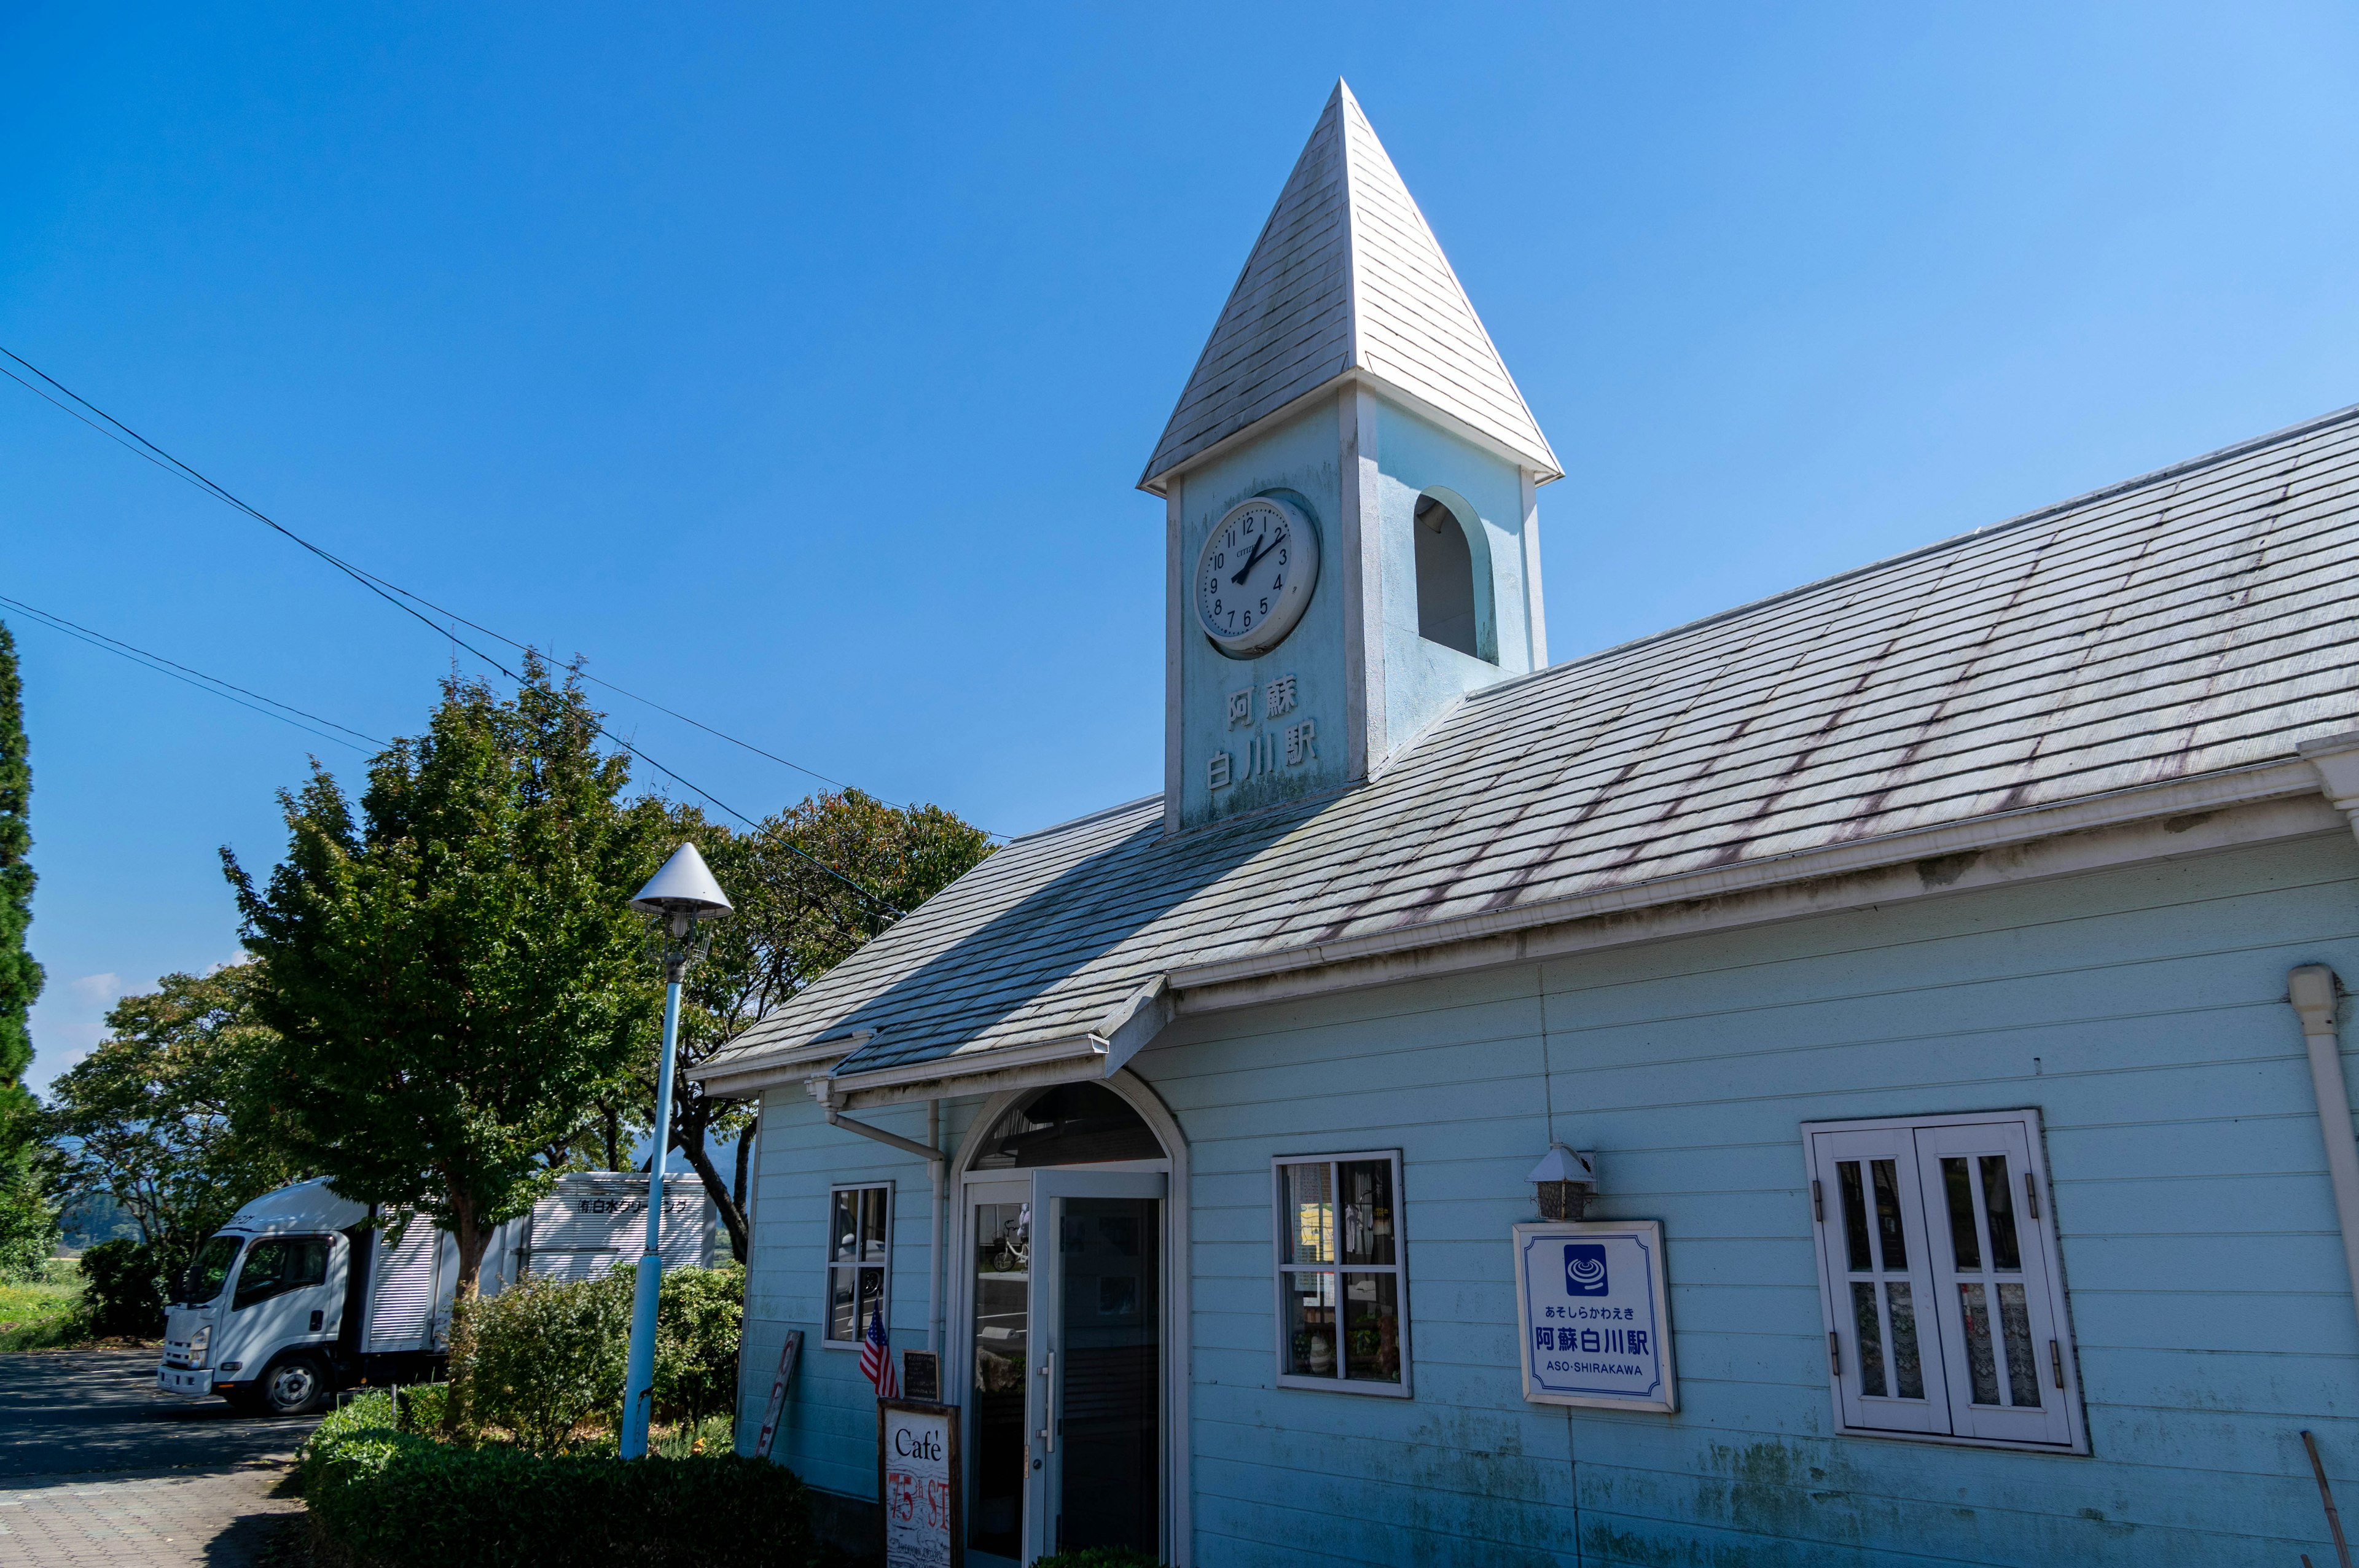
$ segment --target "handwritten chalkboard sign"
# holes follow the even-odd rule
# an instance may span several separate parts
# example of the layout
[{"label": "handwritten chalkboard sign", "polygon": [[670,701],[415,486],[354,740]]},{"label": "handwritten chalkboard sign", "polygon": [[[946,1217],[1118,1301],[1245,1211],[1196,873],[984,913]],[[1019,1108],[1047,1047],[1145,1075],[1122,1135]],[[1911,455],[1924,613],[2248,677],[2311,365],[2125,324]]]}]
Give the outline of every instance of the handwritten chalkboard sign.
[{"label": "handwritten chalkboard sign", "polygon": [[963,1568],[957,1409],[951,1406],[908,1400],[880,1400],[878,1407],[879,1479],[885,1568]]},{"label": "handwritten chalkboard sign", "polygon": [[1560,1221],[1513,1227],[1524,1397],[1533,1402],[1669,1412],[1678,1408],[1669,1330],[1662,1226],[1653,1221]]},{"label": "handwritten chalkboard sign", "polygon": [[940,1397],[939,1380],[939,1362],[935,1352],[911,1349],[903,1351],[904,1366],[902,1382],[903,1398],[912,1402],[926,1403],[940,1401]]}]

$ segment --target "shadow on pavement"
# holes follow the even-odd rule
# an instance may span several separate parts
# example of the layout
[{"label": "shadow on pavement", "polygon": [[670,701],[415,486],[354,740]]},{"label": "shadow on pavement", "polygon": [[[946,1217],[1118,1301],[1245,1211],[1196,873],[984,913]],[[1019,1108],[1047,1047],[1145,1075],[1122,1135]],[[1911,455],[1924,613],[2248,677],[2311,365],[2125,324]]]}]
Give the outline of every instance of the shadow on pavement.
[{"label": "shadow on pavement", "polygon": [[[207,1568],[305,1568],[313,1561],[306,1541],[306,1518],[299,1512],[249,1512],[234,1518],[206,1541],[202,1560]],[[291,1504],[300,1498],[299,1488],[291,1471],[269,1490],[270,1497]]]},{"label": "shadow on pavement", "polygon": [[220,1400],[182,1401],[154,1388],[156,1353],[136,1349],[0,1354],[0,1485],[14,1478],[136,1469],[226,1470],[245,1464],[289,1459],[316,1422],[277,1420],[245,1415]]}]

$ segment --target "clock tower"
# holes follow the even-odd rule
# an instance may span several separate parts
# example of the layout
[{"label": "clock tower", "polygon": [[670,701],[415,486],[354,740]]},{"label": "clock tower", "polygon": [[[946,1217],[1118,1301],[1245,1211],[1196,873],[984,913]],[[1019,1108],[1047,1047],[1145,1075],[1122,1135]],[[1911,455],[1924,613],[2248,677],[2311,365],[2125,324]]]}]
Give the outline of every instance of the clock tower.
[{"label": "clock tower", "polygon": [[1167,501],[1167,831],[1175,832],[1353,784],[1374,774],[1467,692],[1546,665],[1535,491],[1562,473],[1440,248],[1350,90],[1339,81],[1256,243],[1139,482]]}]

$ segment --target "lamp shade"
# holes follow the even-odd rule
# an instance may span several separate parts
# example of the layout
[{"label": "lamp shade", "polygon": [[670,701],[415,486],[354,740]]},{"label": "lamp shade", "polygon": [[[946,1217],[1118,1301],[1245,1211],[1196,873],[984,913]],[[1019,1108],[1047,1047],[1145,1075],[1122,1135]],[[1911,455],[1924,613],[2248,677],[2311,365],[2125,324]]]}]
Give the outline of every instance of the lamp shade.
[{"label": "lamp shade", "polygon": [[734,909],[711,872],[693,842],[683,842],[630,902],[632,910],[648,914],[685,914],[695,919],[726,917]]},{"label": "lamp shade", "polygon": [[1536,1184],[1571,1182],[1594,1184],[1594,1171],[1591,1158],[1576,1152],[1560,1143],[1553,1143],[1526,1180]]}]

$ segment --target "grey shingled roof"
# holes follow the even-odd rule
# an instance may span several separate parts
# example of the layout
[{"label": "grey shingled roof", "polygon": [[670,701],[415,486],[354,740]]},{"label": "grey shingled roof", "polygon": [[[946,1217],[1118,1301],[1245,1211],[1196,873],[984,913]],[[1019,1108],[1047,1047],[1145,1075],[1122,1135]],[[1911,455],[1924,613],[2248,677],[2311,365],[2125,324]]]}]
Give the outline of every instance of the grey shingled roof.
[{"label": "grey shingled roof", "polygon": [[1234,287],[1142,478],[1142,486],[1268,415],[1356,369],[1489,437],[1550,480],[1561,470],[1429,225],[1348,87],[1339,81]]},{"label": "grey shingled roof", "polygon": [[712,1067],[730,1071],[851,1028],[878,1031],[837,1070],[848,1074],[1073,1037],[1158,973],[1585,894],[2294,756],[2296,738],[2349,726],[2359,710],[2359,622],[2350,604],[2359,554],[2359,408],[1471,696],[1369,784],[1326,799],[1166,839],[1159,800],[1141,801],[1013,842],[760,1025]]}]

